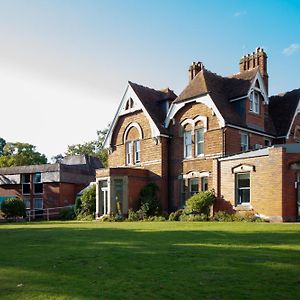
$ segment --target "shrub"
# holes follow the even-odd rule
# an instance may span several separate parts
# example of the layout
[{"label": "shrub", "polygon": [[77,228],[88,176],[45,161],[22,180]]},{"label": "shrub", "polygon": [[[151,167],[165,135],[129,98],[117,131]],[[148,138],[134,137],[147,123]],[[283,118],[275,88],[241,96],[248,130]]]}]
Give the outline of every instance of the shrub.
[{"label": "shrub", "polygon": [[59,218],[62,220],[74,220],[76,216],[75,213],[75,211],[74,206],[70,206],[70,207],[62,209],[59,214]]},{"label": "shrub", "polygon": [[133,211],[135,210],[129,209],[128,212],[128,221],[137,221],[139,220],[139,216],[138,216],[137,212]]},{"label": "shrub", "polygon": [[157,198],[157,196],[158,186],[154,183],[150,183],[143,187],[143,188],[140,193],[140,208],[141,212],[146,214],[146,216],[152,216],[157,215],[160,213],[161,209],[160,204]]},{"label": "shrub", "polygon": [[213,204],[215,200],[215,196],[214,191],[204,191],[206,192],[202,192],[195,194],[186,201],[186,204],[184,210],[184,214],[189,215],[189,214],[198,215],[204,214],[204,215],[208,216],[210,211],[210,208]]},{"label": "shrub", "polygon": [[169,216],[169,219],[167,220],[172,221],[179,221],[180,219],[180,217],[183,213],[183,209],[180,209],[176,211],[171,213]]},{"label": "shrub", "polygon": [[203,221],[207,221],[208,219],[207,215],[203,214],[193,214],[185,215],[187,214],[182,214],[179,218],[180,221],[196,222]]},{"label": "shrub", "polygon": [[80,214],[87,215],[93,215],[96,209],[96,185],[91,185],[93,186],[88,187],[83,193],[81,197],[81,209]]},{"label": "shrub", "polygon": [[210,219],[214,221],[225,222],[230,222],[234,221],[234,217],[235,218],[234,214],[230,214],[226,212],[222,211],[219,211],[214,214],[214,216]]},{"label": "shrub", "polygon": [[74,209],[74,211],[76,215],[76,216],[80,214],[78,213],[80,213],[82,208],[82,204],[81,197],[77,196],[79,197],[76,197]]},{"label": "shrub", "polygon": [[163,216],[151,216],[146,219],[144,220],[146,221],[159,222],[166,221],[166,218]]},{"label": "shrub", "polygon": [[240,212],[232,213],[232,214],[222,211],[217,211],[219,212],[215,213],[211,220],[215,221],[224,222],[242,222],[240,221],[249,222],[260,222],[264,221],[253,212],[254,211]]},{"label": "shrub", "polygon": [[116,221],[115,216],[111,214],[112,215],[104,215],[103,218],[102,216],[100,220],[103,222],[114,222]]},{"label": "shrub", "polygon": [[26,213],[26,209],[25,205],[22,200],[21,200],[17,198],[8,198],[2,203],[1,208],[3,214],[6,219],[10,218],[23,217],[24,217]]}]

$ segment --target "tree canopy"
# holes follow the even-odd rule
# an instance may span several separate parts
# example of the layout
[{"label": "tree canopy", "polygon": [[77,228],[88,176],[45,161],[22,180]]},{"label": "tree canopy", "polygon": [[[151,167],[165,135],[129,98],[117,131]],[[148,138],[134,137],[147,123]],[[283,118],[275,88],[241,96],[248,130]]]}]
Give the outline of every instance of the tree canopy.
[{"label": "tree canopy", "polygon": [[108,154],[107,150],[103,148],[103,144],[108,130],[108,126],[106,129],[100,130],[97,131],[97,138],[98,139],[81,144],[79,144],[69,145],[67,151],[66,150],[66,155],[80,155],[84,154],[97,157],[101,160],[105,168],[106,167],[107,167]]},{"label": "tree canopy", "polygon": [[45,155],[40,153],[41,152],[36,151],[36,147],[28,143],[14,142],[16,143],[6,143],[4,139],[0,138],[0,167],[20,166],[22,165],[47,164],[47,159]]}]

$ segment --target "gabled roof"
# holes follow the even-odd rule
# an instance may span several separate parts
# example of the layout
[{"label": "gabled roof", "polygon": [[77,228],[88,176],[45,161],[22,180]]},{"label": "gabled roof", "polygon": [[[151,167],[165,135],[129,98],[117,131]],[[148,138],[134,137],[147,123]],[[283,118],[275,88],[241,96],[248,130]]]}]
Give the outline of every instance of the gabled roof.
[{"label": "gabled roof", "polygon": [[[160,91],[147,87],[129,81],[112,123],[109,129],[104,142],[104,147],[108,149],[111,145],[111,141],[114,130],[120,116],[132,113],[138,111],[143,111],[150,124],[152,136],[168,135],[168,131],[163,125],[166,115],[166,110],[165,112],[161,103],[166,101],[171,102],[177,97],[173,91],[168,88]],[[125,105],[129,98],[133,98],[131,99],[136,103],[132,110],[126,110]]]},{"label": "gabled roof", "polygon": [[168,131],[163,125],[167,113],[163,111],[161,106],[159,105],[162,101],[167,100],[171,102],[177,97],[173,91],[168,88],[163,90],[157,90],[137,84],[130,81],[128,82],[142,103],[152,119],[160,132],[167,135]]},{"label": "gabled roof", "polygon": [[205,94],[209,94],[213,100],[221,114],[225,120],[225,122],[238,125],[244,125],[241,116],[234,110],[233,106],[228,100],[244,96],[246,96],[257,73],[258,69],[257,68],[240,74],[233,75],[230,77],[223,77],[204,69],[201,70],[176,99],[173,103],[177,103]]},{"label": "gabled roof", "polygon": [[300,98],[300,89],[295,89],[295,90],[274,96],[270,97],[269,106],[269,113],[273,121],[278,135],[281,136],[286,136],[288,132],[294,117]]}]

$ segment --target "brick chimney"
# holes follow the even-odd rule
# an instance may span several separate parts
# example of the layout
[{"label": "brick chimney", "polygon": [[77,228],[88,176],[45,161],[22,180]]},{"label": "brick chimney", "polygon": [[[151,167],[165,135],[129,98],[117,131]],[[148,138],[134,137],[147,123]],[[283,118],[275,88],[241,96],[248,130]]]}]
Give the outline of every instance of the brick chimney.
[{"label": "brick chimney", "polygon": [[267,56],[263,49],[259,47],[252,53],[244,56],[243,56],[240,61],[240,73],[242,73],[255,68],[258,67],[262,76],[265,86],[267,92],[268,94],[268,76],[269,78],[267,71]]},{"label": "brick chimney", "polygon": [[195,77],[204,67],[202,63],[203,62],[192,62],[194,63],[190,66],[188,72],[189,70],[189,82],[191,82]]}]

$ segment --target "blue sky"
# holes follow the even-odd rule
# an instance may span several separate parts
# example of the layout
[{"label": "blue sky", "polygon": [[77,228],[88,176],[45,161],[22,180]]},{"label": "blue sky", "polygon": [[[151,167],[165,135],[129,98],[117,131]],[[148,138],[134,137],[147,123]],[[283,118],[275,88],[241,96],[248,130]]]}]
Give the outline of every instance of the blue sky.
[{"label": "blue sky", "polygon": [[193,61],[202,61],[207,69],[222,75],[226,75],[238,72],[238,63],[241,56],[255,50],[257,46],[263,47],[268,55],[268,64],[270,95],[300,87],[300,1],[198,1],[140,0],[124,1],[35,0],[0,0],[0,91],[2,124],[0,130],[0,135],[8,141],[25,141],[36,145],[38,150],[50,156],[64,152],[69,144],[80,143],[96,138],[96,130],[104,128],[112,119],[128,80],[159,89],[168,86],[178,93],[187,85],[187,69]]}]

